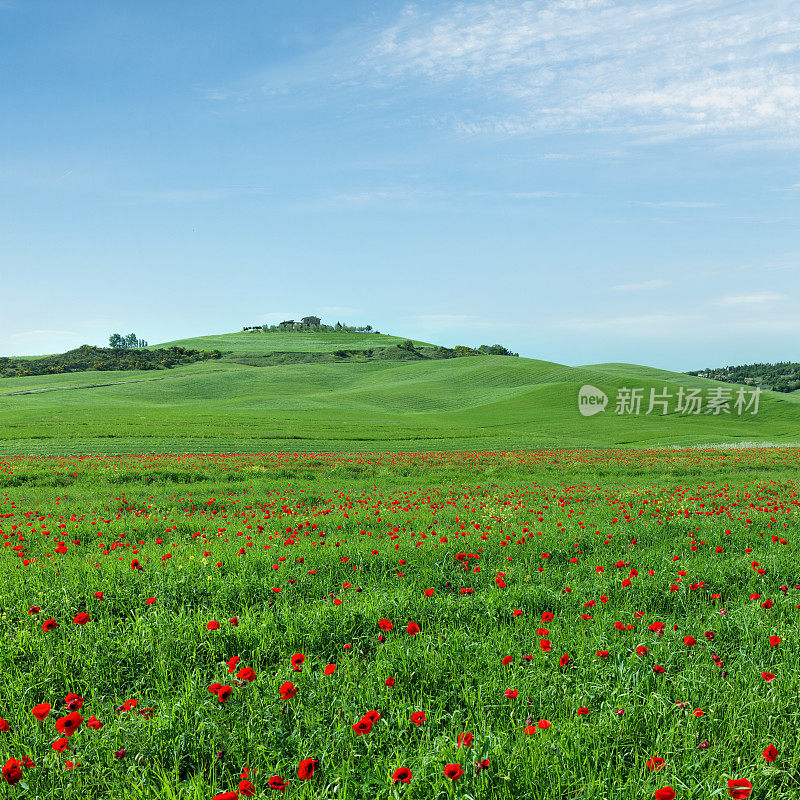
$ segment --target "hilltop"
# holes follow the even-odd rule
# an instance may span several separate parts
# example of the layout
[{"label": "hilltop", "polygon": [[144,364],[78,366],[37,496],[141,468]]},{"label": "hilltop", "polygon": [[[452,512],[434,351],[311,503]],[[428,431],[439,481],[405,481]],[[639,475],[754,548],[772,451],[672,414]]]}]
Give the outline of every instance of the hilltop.
[{"label": "hilltop", "polygon": [[[544,447],[641,446],[752,441],[796,442],[800,440],[799,396],[764,391],[757,414],[683,415],[678,413],[615,415],[613,398],[625,387],[639,387],[646,398],[650,390],[721,387],[734,391],[731,385],[638,365],[599,364],[576,367],[534,359],[489,355],[459,358],[399,360],[366,357],[367,351],[399,347],[405,338],[372,333],[289,332],[267,334],[244,332],[198,337],[153,345],[151,349],[219,350],[220,357],[156,371],[132,370],[5,378],[0,383],[0,453],[108,452],[414,451],[535,449]],[[609,396],[606,412],[587,418],[577,412],[577,395],[587,383]],[[274,363],[278,354],[295,354],[302,363]],[[436,344],[412,341],[417,352],[436,349]],[[336,351],[365,354],[336,357]]]}]

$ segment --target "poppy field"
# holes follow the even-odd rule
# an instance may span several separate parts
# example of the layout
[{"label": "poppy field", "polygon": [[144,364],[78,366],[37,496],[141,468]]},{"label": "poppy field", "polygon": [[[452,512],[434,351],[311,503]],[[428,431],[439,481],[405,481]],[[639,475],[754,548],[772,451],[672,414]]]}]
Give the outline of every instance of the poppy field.
[{"label": "poppy field", "polygon": [[779,800],[800,797],[800,679],[799,449],[765,448],[722,450],[608,450],[345,455],[340,454],[0,457],[0,532],[2,536],[0,755],[2,796],[37,798],[166,798],[170,800],[236,800],[240,798],[534,798],[538,800],[744,798]]}]

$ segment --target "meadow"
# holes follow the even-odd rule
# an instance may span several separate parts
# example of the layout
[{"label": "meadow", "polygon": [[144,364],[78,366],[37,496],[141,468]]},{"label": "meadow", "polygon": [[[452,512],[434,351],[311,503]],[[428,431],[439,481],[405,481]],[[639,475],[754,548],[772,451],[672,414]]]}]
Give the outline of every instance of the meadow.
[{"label": "meadow", "polygon": [[518,452],[31,457],[0,457],[0,529],[3,539],[0,660],[5,678],[0,707],[4,795],[18,797],[232,800],[239,797],[556,799],[797,798],[800,776],[798,504],[798,449],[552,450]]}]

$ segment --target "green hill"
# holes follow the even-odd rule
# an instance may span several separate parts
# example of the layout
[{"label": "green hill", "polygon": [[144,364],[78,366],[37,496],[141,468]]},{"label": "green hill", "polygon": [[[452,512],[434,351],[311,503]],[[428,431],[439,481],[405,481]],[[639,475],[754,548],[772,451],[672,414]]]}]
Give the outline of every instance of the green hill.
[{"label": "green hill", "polygon": [[[275,352],[322,353],[338,350],[394,346],[404,339],[374,334],[295,333],[239,333],[182,340],[154,346],[220,350],[224,357],[159,371],[89,372],[3,379],[0,383],[0,452],[5,453],[345,451],[416,451],[533,449],[545,447],[638,446],[755,441],[800,442],[800,412],[797,395],[764,392],[757,415],[616,415],[613,399],[621,386],[642,388],[646,398],[651,389],[722,386],[731,389],[731,385],[636,365],[600,364],[575,367],[531,359],[488,355],[440,360],[362,360],[254,366],[240,362],[244,355],[256,357]],[[578,413],[577,396],[582,385],[591,384],[609,395],[609,407],[601,414],[585,418]]]}]

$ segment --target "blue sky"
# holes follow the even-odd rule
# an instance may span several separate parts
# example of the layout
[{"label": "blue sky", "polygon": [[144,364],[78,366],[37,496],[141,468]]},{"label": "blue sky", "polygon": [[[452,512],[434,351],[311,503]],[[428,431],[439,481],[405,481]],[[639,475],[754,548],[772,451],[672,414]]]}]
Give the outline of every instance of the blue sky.
[{"label": "blue sky", "polygon": [[449,345],[501,342],[524,355],[571,364],[624,361],[682,370],[755,361],[800,360],[800,1],[792,0],[532,0],[528,2],[279,2],[0,0],[0,293],[0,355],[59,352],[83,343],[104,344],[110,332],[135,332],[152,343],[311,314]]}]

